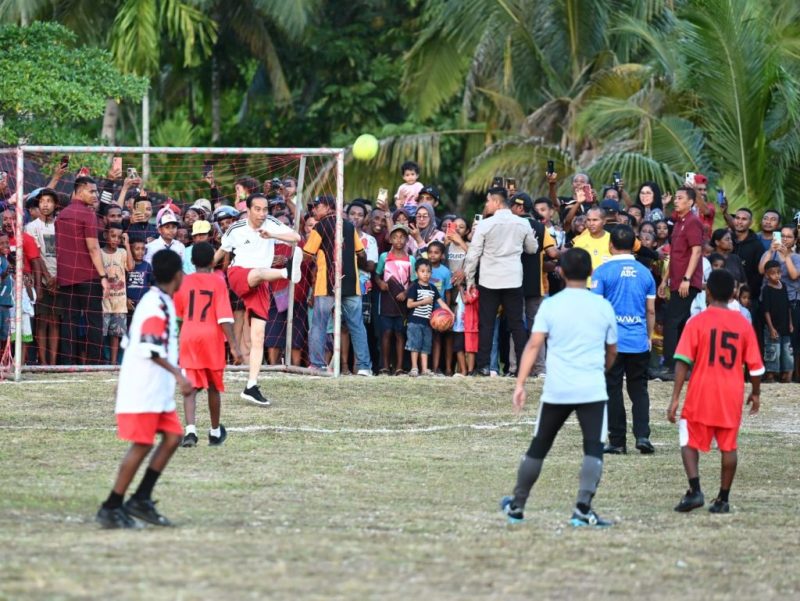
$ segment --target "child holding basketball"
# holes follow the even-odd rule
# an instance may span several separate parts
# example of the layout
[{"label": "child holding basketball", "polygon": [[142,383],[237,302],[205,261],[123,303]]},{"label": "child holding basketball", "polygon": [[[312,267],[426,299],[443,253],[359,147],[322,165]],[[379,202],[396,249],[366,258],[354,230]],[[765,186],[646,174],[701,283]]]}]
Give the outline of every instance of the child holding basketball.
[{"label": "child holding basketball", "polygon": [[[430,281],[438,291],[440,296],[448,306],[453,306],[452,296],[453,292],[452,275],[451,271],[444,263],[446,248],[444,244],[436,239],[428,244],[427,251],[428,259],[431,264],[431,277]],[[432,370],[435,375],[441,376],[440,367],[443,341],[448,333],[434,331],[432,346]],[[445,375],[452,376],[452,356],[445,356]]]},{"label": "child holding basketball", "polygon": [[675,352],[676,366],[672,400],[667,412],[668,421],[675,423],[682,389],[690,366],[692,374],[679,424],[681,453],[690,488],[675,508],[679,512],[689,512],[704,505],[704,496],[700,488],[699,469],[699,451],[708,452],[714,437],[722,456],[721,483],[719,494],[708,509],[712,513],[729,513],[729,495],[737,464],[737,438],[742,416],[742,400],[744,392],[744,366],[749,371],[752,390],[746,404],[751,405],[750,416],[758,413],[761,376],[765,371],[754,329],[740,312],[728,309],[728,302],[734,295],[735,281],[730,272],[720,269],[711,272],[706,285],[706,294],[709,301],[709,308],[688,320]]},{"label": "child holding basketball", "polygon": [[[177,323],[172,297],[180,287],[182,279],[182,261],[180,255],[165,249],[154,253],[152,262],[155,284],[142,298],[134,313],[125,346],[126,350],[120,370],[116,399],[116,412],[119,438],[133,443],[122,461],[112,492],[97,512],[96,521],[106,528],[134,528],[138,526],[133,517],[158,526],[170,526],[171,522],[156,511],[152,495],[153,488],[181,441],[182,428],[175,407],[174,395],[176,382],[182,394],[189,394],[193,388],[177,367],[178,355]],[[123,505],[124,496],[137,471],[152,449],[155,435],[160,432],[163,436],[136,491]]]},{"label": "child holding basketball", "polygon": [[211,427],[208,432],[209,446],[220,446],[227,437],[226,429],[220,422],[221,401],[220,393],[224,391],[223,373],[225,366],[225,338],[227,338],[234,362],[239,363],[241,357],[232,325],[234,320],[227,287],[222,276],[213,272],[212,265],[215,249],[207,242],[197,242],[192,247],[191,259],[196,271],[184,278],[182,286],[174,298],[176,314],[181,323],[180,340],[180,365],[192,386],[192,391],[184,396],[184,408],[186,424],[182,447],[195,447],[198,441],[195,423],[196,411],[196,395],[198,390],[207,390]]},{"label": "child holding basketball", "polygon": [[428,368],[428,357],[431,352],[432,342],[432,331],[430,320],[435,304],[453,315],[451,310],[436,288],[431,282],[431,262],[426,259],[418,259],[415,266],[417,281],[411,285],[407,293],[407,306],[411,311],[408,316],[407,337],[405,349],[411,352],[411,369],[408,375],[414,377],[420,375],[434,375]]}]

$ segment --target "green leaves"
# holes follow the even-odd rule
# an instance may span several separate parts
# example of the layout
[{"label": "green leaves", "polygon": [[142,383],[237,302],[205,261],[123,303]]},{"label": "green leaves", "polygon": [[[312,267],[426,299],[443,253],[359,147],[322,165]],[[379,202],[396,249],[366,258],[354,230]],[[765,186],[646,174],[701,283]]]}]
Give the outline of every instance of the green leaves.
[{"label": "green leaves", "polygon": [[8,139],[12,132],[38,142],[61,142],[51,135],[62,131],[56,126],[83,122],[103,115],[106,97],[136,100],[141,98],[146,88],[146,82],[138,77],[120,74],[114,67],[109,54],[99,49],[87,47],[75,48],[76,35],[58,24],[37,22],[27,27],[7,26],[0,28],[0,112],[4,118],[4,138]]}]

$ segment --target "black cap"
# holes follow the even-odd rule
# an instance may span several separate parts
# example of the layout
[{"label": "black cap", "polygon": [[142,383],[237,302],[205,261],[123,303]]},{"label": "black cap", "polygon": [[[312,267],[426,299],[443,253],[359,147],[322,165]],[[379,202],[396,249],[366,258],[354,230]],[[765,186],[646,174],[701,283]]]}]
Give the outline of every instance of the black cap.
[{"label": "black cap", "polygon": [[325,204],[332,208],[336,208],[336,200],[333,196],[329,195],[322,195],[315,197],[311,203],[312,206],[316,206],[321,204]]},{"label": "black cap", "polygon": [[440,195],[437,188],[431,184],[427,186],[423,187],[418,196],[425,194],[432,196],[437,202],[440,202]]},{"label": "black cap", "polygon": [[620,206],[618,202],[612,199],[605,199],[600,203],[600,207],[608,212],[612,212],[619,213],[620,211]]},{"label": "black cap", "polygon": [[514,195],[511,199],[512,203],[518,206],[522,206],[525,212],[529,213],[533,211],[533,202],[530,196],[527,193],[521,192]]}]

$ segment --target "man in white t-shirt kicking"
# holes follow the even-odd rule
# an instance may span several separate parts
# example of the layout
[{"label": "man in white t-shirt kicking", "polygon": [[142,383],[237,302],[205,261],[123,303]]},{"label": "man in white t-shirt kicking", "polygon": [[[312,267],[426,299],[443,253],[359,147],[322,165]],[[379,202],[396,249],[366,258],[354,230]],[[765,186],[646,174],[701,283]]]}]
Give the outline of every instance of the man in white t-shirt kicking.
[{"label": "man in white t-shirt kicking", "polygon": [[526,401],[525,383],[539,353],[547,342],[546,375],[533,439],[519,466],[516,485],[512,495],[502,498],[501,508],[511,524],[523,521],[523,511],[531,489],[539,477],[544,460],[561,428],[572,413],[576,414],[582,432],[584,457],[580,473],[577,499],[570,523],[574,526],[604,527],[612,524],[600,518],[590,506],[602,474],[603,456],[603,442],[606,436],[606,406],[608,398],[605,375],[614,363],[617,353],[617,326],[613,307],[608,301],[586,289],[587,280],[592,272],[592,257],[584,249],[572,248],[561,255],[560,263],[567,287],[556,296],[545,299],[535,317],[532,332],[520,361],[513,401],[515,412],[521,411]]},{"label": "man in white t-shirt kicking", "polygon": [[268,199],[260,193],[253,193],[246,199],[247,217],[232,224],[222,237],[221,244],[214,257],[215,265],[229,253],[234,255],[227,272],[229,287],[243,300],[250,324],[251,348],[249,366],[249,377],[240,398],[262,406],[270,406],[270,401],[262,395],[257,384],[257,379],[263,359],[265,330],[271,294],[266,283],[277,280],[290,278],[293,283],[297,283],[301,276],[302,251],[296,246],[294,256],[287,261],[285,269],[272,269],[275,240],[294,244],[300,241],[299,234],[268,214]]}]

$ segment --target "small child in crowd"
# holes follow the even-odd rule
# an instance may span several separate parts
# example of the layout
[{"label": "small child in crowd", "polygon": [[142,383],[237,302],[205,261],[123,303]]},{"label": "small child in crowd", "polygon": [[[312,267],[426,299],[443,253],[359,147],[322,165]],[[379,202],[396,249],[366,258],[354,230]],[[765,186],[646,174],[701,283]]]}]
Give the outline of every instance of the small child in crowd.
[{"label": "small child in crowd", "polygon": [[415,215],[418,202],[418,197],[424,186],[418,181],[420,170],[419,166],[416,162],[408,161],[401,166],[401,171],[404,183],[399,186],[395,195],[395,204],[397,209],[405,209],[412,218]]},{"label": "small child in crowd", "polygon": [[431,352],[433,332],[430,323],[430,318],[435,304],[452,314],[450,308],[431,281],[432,268],[430,260],[418,259],[415,266],[417,281],[408,288],[407,299],[407,307],[413,311],[409,314],[408,321],[406,350],[411,352],[411,369],[408,375],[414,377],[421,375],[434,375],[428,368],[428,357]]},{"label": "small child in crowd", "polygon": [[[427,253],[431,266],[431,275],[430,282],[437,290],[440,296],[450,308],[452,304],[452,295],[453,291],[452,274],[449,268],[443,263],[446,251],[446,247],[442,242],[434,240],[428,244]],[[435,375],[442,375],[440,366],[444,334],[438,331],[433,333],[431,364],[432,370]],[[452,356],[446,356],[445,361],[445,372],[446,376],[452,376]]]},{"label": "small child in crowd", "polygon": [[9,240],[7,234],[0,232],[0,355],[2,355],[10,333],[10,322],[11,310],[14,305],[14,290],[13,267],[7,259],[10,249]]},{"label": "small child in crowd", "polygon": [[384,376],[390,373],[391,346],[393,338],[395,351],[394,375],[404,375],[403,366],[403,351],[405,343],[405,306],[407,298],[406,291],[412,280],[416,279],[415,268],[415,259],[405,251],[408,240],[408,228],[398,223],[390,231],[389,238],[392,246],[390,250],[381,254],[375,272],[375,282],[380,291],[379,302],[379,314],[382,325],[382,356],[383,366],[379,373]]},{"label": "small child in crowd", "polygon": [[764,332],[764,360],[766,371],[764,382],[774,382],[779,372],[781,382],[786,383],[790,382],[794,364],[791,343],[791,335],[794,329],[791,314],[791,309],[786,288],[781,279],[781,267],[779,261],[771,260],[765,264],[765,285],[762,290],[762,306],[764,314],[765,327]]},{"label": "small child in crowd", "polygon": [[[128,307],[126,289],[126,273],[132,270],[133,264],[127,234],[123,234],[121,227],[117,225],[109,225],[106,231],[106,246],[102,248],[101,255],[104,271],[108,276],[109,292],[103,299],[103,336],[109,336],[110,359],[112,366],[117,364],[120,342],[127,332],[127,321]],[[125,248],[120,248],[120,243],[124,243]]]},{"label": "small child in crowd", "polygon": [[144,260],[145,252],[145,241],[142,238],[129,240],[130,253],[133,260],[133,268],[128,271],[127,276],[127,285],[126,289],[127,307],[130,320],[137,305],[142,297],[152,284],[152,267],[150,263]]}]

